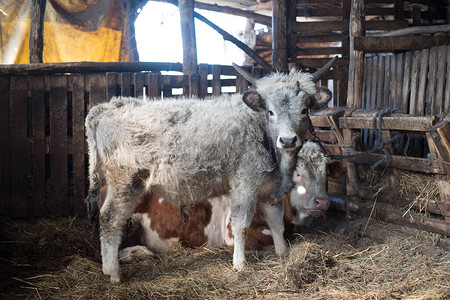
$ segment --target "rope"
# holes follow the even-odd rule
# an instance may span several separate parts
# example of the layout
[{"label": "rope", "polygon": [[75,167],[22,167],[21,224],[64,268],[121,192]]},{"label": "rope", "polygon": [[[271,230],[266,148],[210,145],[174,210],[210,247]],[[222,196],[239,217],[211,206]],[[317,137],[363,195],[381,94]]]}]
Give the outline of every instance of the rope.
[{"label": "rope", "polygon": [[[320,138],[316,134],[313,127],[311,127],[310,131],[314,138],[313,140],[318,143],[320,147],[324,153],[326,157],[329,157],[334,160],[343,160],[351,158],[358,157],[373,153],[378,151],[382,151],[385,155],[385,156],[374,164],[371,168],[374,169],[385,163],[391,156],[388,150],[385,148],[387,145],[397,143],[401,138],[404,134],[399,134],[394,136],[384,143],[382,140],[382,118],[391,114],[398,112],[398,110],[392,109],[386,109],[380,111],[373,117],[372,122],[372,128],[375,133],[375,140],[372,149],[366,151],[361,153],[349,155],[332,155],[329,150],[325,148],[322,144]],[[348,148],[344,148],[344,150],[353,151],[352,149]],[[378,120],[378,129],[377,126],[377,118]]]},{"label": "rope", "polygon": [[426,164],[424,166],[424,172],[429,173],[432,171],[432,161],[435,160],[443,164],[448,165],[450,166],[450,163],[443,160],[439,159],[435,153],[431,153],[430,151],[427,156],[428,160]]}]

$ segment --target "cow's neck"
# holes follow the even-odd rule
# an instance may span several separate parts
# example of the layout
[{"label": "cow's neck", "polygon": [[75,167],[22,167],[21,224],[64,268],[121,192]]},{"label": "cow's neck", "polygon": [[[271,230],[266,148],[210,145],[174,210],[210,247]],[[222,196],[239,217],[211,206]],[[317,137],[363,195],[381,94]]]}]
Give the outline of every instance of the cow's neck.
[{"label": "cow's neck", "polygon": [[290,192],[294,186],[293,178],[293,174],[296,166],[297,154],[298,151],[281,151],[277,149],[277,156],[278,166],[277,170],[278,183],[271,194],[270,201],[273,202],[277,202],[281,200],[281,198]]}]

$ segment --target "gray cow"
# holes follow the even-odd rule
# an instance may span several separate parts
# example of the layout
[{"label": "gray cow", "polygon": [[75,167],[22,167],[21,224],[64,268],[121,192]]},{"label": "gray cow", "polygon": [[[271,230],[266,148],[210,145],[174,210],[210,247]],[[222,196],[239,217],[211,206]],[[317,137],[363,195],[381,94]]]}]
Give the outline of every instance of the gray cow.
[{"label": "gray cow", "polygon": [[107,197],[99,213],[100,236],[103,273],[109,276],[112,282],[120,282],[118,254],[125,224],[132,214],[137,201],[144,192],[150,190],[160,196],[177,204],[192,205],[194,201],[203,201],[211,197],[229,193],[232,199],[232,231],[235,238],[233,261],[233,268],[241,271],[245,265],[245,237],[255,210],[256,201],[262,201],[264,214],[272,233],[276,253],[282,255],[287,249],[283,236],[284,227],[282,207],[280,199],[293,188],[292,176],[296,165],[296,154],[301,147],[306,131],[311,127],[308,115],[308,109],[320,109],[326,105],[332,96],[329,90],[315,85],[322,73],[331,67],[333,60],[313,75],[292,70],[289,74],[276,73],[258,80],[238,67],[234,66],[257,89],[248,91],[243,95],[237,94],[230,96],[225,95],[208,100],[188,99],[149,100],[132,98],[113,98],[109,103],[99,104],[91,109],[86,119],[86,124],[90,161],[90,187],[87,202],[95,209],[101,184],[108,184]]}]

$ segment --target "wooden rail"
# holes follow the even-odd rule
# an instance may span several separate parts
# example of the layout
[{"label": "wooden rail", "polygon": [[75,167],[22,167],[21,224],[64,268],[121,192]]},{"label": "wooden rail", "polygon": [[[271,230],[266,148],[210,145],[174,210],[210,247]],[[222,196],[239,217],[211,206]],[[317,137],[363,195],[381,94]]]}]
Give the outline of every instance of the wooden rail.
[{"label": "wooden rail", "polygon": [[[381,125],[384,141],[396,134],[403,133],[407,135],[413,135],[419,133],[426,137],[426,141],[422,138],[418,147],[423,148],[426,144],[432,156],[431,161],[427,154],[415,151],[407,156],[403,153],[394,153],[390,145],[385,146],[391,155],[381,167],[386,169],[386,176],[391,185],[381,191],[376,187],[368,187],[361,184],[365,175],[360,166],[371,166],[385,157],[383,153],[365,153],[361,148],[370,148],[371,144],[362,137],[370,133],[367,129],[373,129],[372,120],[381,110],[370,110],[346,108],[330,108],[311,116],[312,124],[319,129],[317,135],[332,155],[342,155],[349,167],[355,166],[353,172],[348,172],[347,177],[352,176],[346,183],[332,182],[329,186],[329,193],[345,191],[348,197],[347,204],[347,212],[351,215],[376,217],[387,221],[448,235],[450,231],[450,123],[445,115],[435,116],[414,116],[397,113],[382,119]],[[439,199],[427,199],[425,210],[419,213],[416,208],[412,210],[404,217],[405,208],[416,200],[416,196],[401,194],[398,189],[398,170],[405,170],[419,174],[432,174],[437,182],[439,191]],[[409,141],[412,149],[415,141],[412,137]],[[330,132],[334,133],[334,138],[330,136]],[[380,125],[377,120],[376,129]],[[374,211],[370,208],[375,205]]]},{"label": "wooden rail", "polygon": [[[112,96],[142,96],[155,97],[171,97],[176,88],[185,96],[197,95],[203,97],[222,94],[224,88],[229,88],[239,91],[245,91],[250,83],[235,73],[231,66],[209,65],[200,65],[199,74],[189,75],[161,75],[160,71],[182,70],[178,64],[156,63],[76,63],[64,64],[0,65],[0,141],[0,212],[13,217],[38,217],[50,215],[66,216],[71,215],[84,215],[86,212],[84,200],[88,185],[84,119],[90,108],[95,105],[109,100]],[[270,70],[247,69],[257,77],[262,76]],[[227,79],[220,78],[226,74]]]}]

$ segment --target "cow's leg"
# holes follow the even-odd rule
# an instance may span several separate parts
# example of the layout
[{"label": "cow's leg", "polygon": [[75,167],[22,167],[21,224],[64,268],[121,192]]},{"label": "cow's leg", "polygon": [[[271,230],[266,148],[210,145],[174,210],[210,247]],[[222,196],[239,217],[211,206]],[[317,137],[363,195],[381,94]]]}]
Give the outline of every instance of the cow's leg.
[{"label": "cow's leg", "polygon": [[118,253],[124,230],[127,220],[130,218],[138,200],[144,189],[144,182],[139,172],[132,173],[125,171],[125,167],[120,170],[112,179],[108,178],[108,190],[105,202],[100,211],[100,235],[102,262],[102,269],[104,274],[110,276],[111,282],[120,282]]},{"label": "cow's leg", "polygon": [[265,220],[271,231],[274,243],[275,249],[276,254],[281,255],[285,253],[287,249],[287,246],[283,236],[284,230],[283,210],[282,201],[276,204],[272,204],[263,202],[261,202],[261,206],[263,210],[264,214]]},{"label": "cow's leg", "polygon": [[250,192],[246,194],[241,191],[239,194],[232,194],[231,215],[231,227],[234,238],[233,266],[235,270],[240,271],[244,269],[245,265],[245,242],[250,224],[253,217],[255,211],[256,201],[254,196],[254,192]]}]

